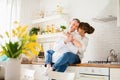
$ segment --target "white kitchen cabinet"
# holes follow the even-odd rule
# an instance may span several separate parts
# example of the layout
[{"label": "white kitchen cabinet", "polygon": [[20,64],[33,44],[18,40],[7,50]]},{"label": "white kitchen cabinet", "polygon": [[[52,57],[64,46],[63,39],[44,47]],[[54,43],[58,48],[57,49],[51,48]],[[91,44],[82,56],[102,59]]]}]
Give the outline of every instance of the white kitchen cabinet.
[{"label": "white kitchen cabinet", "polygon": [[69,66],[66,70],[66,72],[70,72],[75,73],[75,80],[80,80],[79,77],[79,68],[81,67],[75,66]]},{"label": "white kitchen cabinet", "polygon": [[79,80],[109,80],[109,68],[95,67],[80,67],[79,70]]},{"label": "white kitchen cabinet", "polygon": [[110,80],[120,80],[120,68],[110,68]]},{"label": "white kitchen cabinet", "polygon": [[34,75],[35,79],[36,80],[48,80],[48,77],[44,75],[44,73],[46,69],[44,66],[45,65],[40,64],[42,65],[38,65],[28,64],[22,64],[22,69],[26,69],[35,70],[35,77]]},{"label": "white kitchen cabinet", "polygon": [[66,71],[67,72],[74,72],[76,76],[75,75],[75,80],[109,80],[109,68],[93,67],[85,67],[79,66],[81,67],[75,66],[69,66]]}]

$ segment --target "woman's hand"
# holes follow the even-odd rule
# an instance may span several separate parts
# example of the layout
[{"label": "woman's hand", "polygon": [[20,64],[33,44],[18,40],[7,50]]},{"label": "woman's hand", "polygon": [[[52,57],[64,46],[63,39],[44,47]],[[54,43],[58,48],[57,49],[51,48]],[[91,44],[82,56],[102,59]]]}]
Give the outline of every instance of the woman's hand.
[{"label": "woman's hand", "polygon": [[67,39],[63,42],[66,44],[68,42],[73,42],[74,39],[72,34],[67,33]]}]

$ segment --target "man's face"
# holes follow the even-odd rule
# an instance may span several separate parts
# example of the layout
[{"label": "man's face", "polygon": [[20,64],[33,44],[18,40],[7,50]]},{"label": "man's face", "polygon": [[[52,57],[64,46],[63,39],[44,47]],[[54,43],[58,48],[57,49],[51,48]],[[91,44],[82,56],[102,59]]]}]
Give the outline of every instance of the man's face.
[{"label": "man's face", "polygon": [[79,23],[75,20],[73,20],[70,24],[70,32],[74,32],[76,29],[77,31],[77,29],[79,25]]}]

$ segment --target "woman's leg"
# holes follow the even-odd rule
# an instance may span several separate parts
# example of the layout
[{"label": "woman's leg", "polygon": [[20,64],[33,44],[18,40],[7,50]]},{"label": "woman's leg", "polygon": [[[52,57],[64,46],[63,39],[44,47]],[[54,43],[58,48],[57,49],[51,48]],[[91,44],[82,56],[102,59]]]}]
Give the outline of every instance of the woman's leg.
[{"label": "woman's leg", "polygon": [[71,52],[67,52],[63,54],[62,57],[61,57],[57,60],[53,66],[54,69],[59,72],[64,72],[66,69],[68,65],[76,63],[80,63],[81,62],[78,55],[75,54]]},{"label": "woman's leg", "polygon": [[45,52],[45,62],[47,65],[47,67],[51,67],[52,61],[52,56],[54,52],[53,50],[49,50]]}]

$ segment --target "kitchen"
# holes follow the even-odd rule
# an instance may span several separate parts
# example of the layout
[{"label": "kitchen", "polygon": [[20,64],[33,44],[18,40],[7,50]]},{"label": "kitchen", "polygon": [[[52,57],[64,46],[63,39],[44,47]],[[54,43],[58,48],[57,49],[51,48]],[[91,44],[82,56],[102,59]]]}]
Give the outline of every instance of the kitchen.
[{"label": "kitchen", "polygon": [[[31,2],[26,0],[22,6],[23,7],[24,7],[22,11],[21,18],[21,23],[24,24],[28,24],[32,25],[32,21],[31,18],[35,16],[33,14],[32,12],[37,11],[39,6],[40,8],[40,10],[38,12],[45,10],[44,12],[51,14],[51,12],[55,10],[56,9],[56,5],[59,4],[63,7],[65,11],[64,12],[68,14],[69,14],[70,18],[69,19],[75,18],[79,18],[82,21],[88,22],[95,27],[96,30],[94,34],[89,36],[90,38],[89,44],[85,53],[85,55],[83,61],[96,60],[106,60],[106,59],[109,54],[111,49],[113,49],[116,51],[114,52],[118,54],[119,61],[120,59],[120,57],[119,52],[120,54],[119,46],[120,48],[119,41],[119,29],[120,29],[117,25],[117,20],[110,21],[108,20],[107,22],[97,21],[99,22],[92,20],[95,18],[99,18],[100,15],[100,18],[108,17],[110,15],[117,17],[117,6],[115,6],[116,1],[110,0],[102,1],[104,0],[99,1],[97,0],[93,0],[88,2],[87,0],[83,0],[77,1],[79,0],[71,1],[73,0],[68,1],[58,0],[59,1],[54,1],[54,0],[49,3],[45,0],[44,1],[40,0],[40,3],[39,3],[36,1]],[[35,6],[33,7],[31,7],[30,3],[33,3],[31,4]],[[32,9],[28,10],[29,6]],[[36,5],[36,3],[38,4],[40,5]],[[106,9],[104,8],[109,7]],[[37,12],[34,13],[34,14],[36,13],[37,15]],[[28,6],[25,5],[28,4]],[[85,5],[82,5],[83,4]],[[30,13],[31,11],[31,14]],[[59,21],[60,23],[60,20]]]},{"label": "kitchen", "polygon": [[[79,18],[82,21],[88,22],[89,23],[95,27],[95,33],[89,36],[90,40],[89,39],[89,44],[85,53],[85,55],[82,61],[84,63],[88,62],[89,61],[106,61],[108,56],[109,56],[111,48],[112,50],[113,48],[115,52],[118,56],[118,61],[120,61],[120,40],[119,42],[120,36],[119,37],[120,32],[120,28],[118,25],[117,27],[117,22],[116,18],[115,21],[113,18],[116,17],[117,17],[117,0],[81,0],[53,0],[49,2],[46,0],[21,0],[21,8],[20,21],[22,25],[26,24],[33,25],[32,22],[35,18],[39,17],[38,13],[41,11],[42,11],[48,14],[49,15],[51,15],[54,10],[56,9],[56,5],[58,4],[63,7],[63,12],[67,13],[69,17],[69,19],[75,18]],[[106,22],[98,20],[96,19],[99,18],[104,18],[110,16],[108,15],[112,15],[112,21],[111,20],[107,20]],[[59,22],[58,24],[60,24]],[[61,22],[62,24],[62,21]],[[119,23],[120,25],[120,22]]]}]

